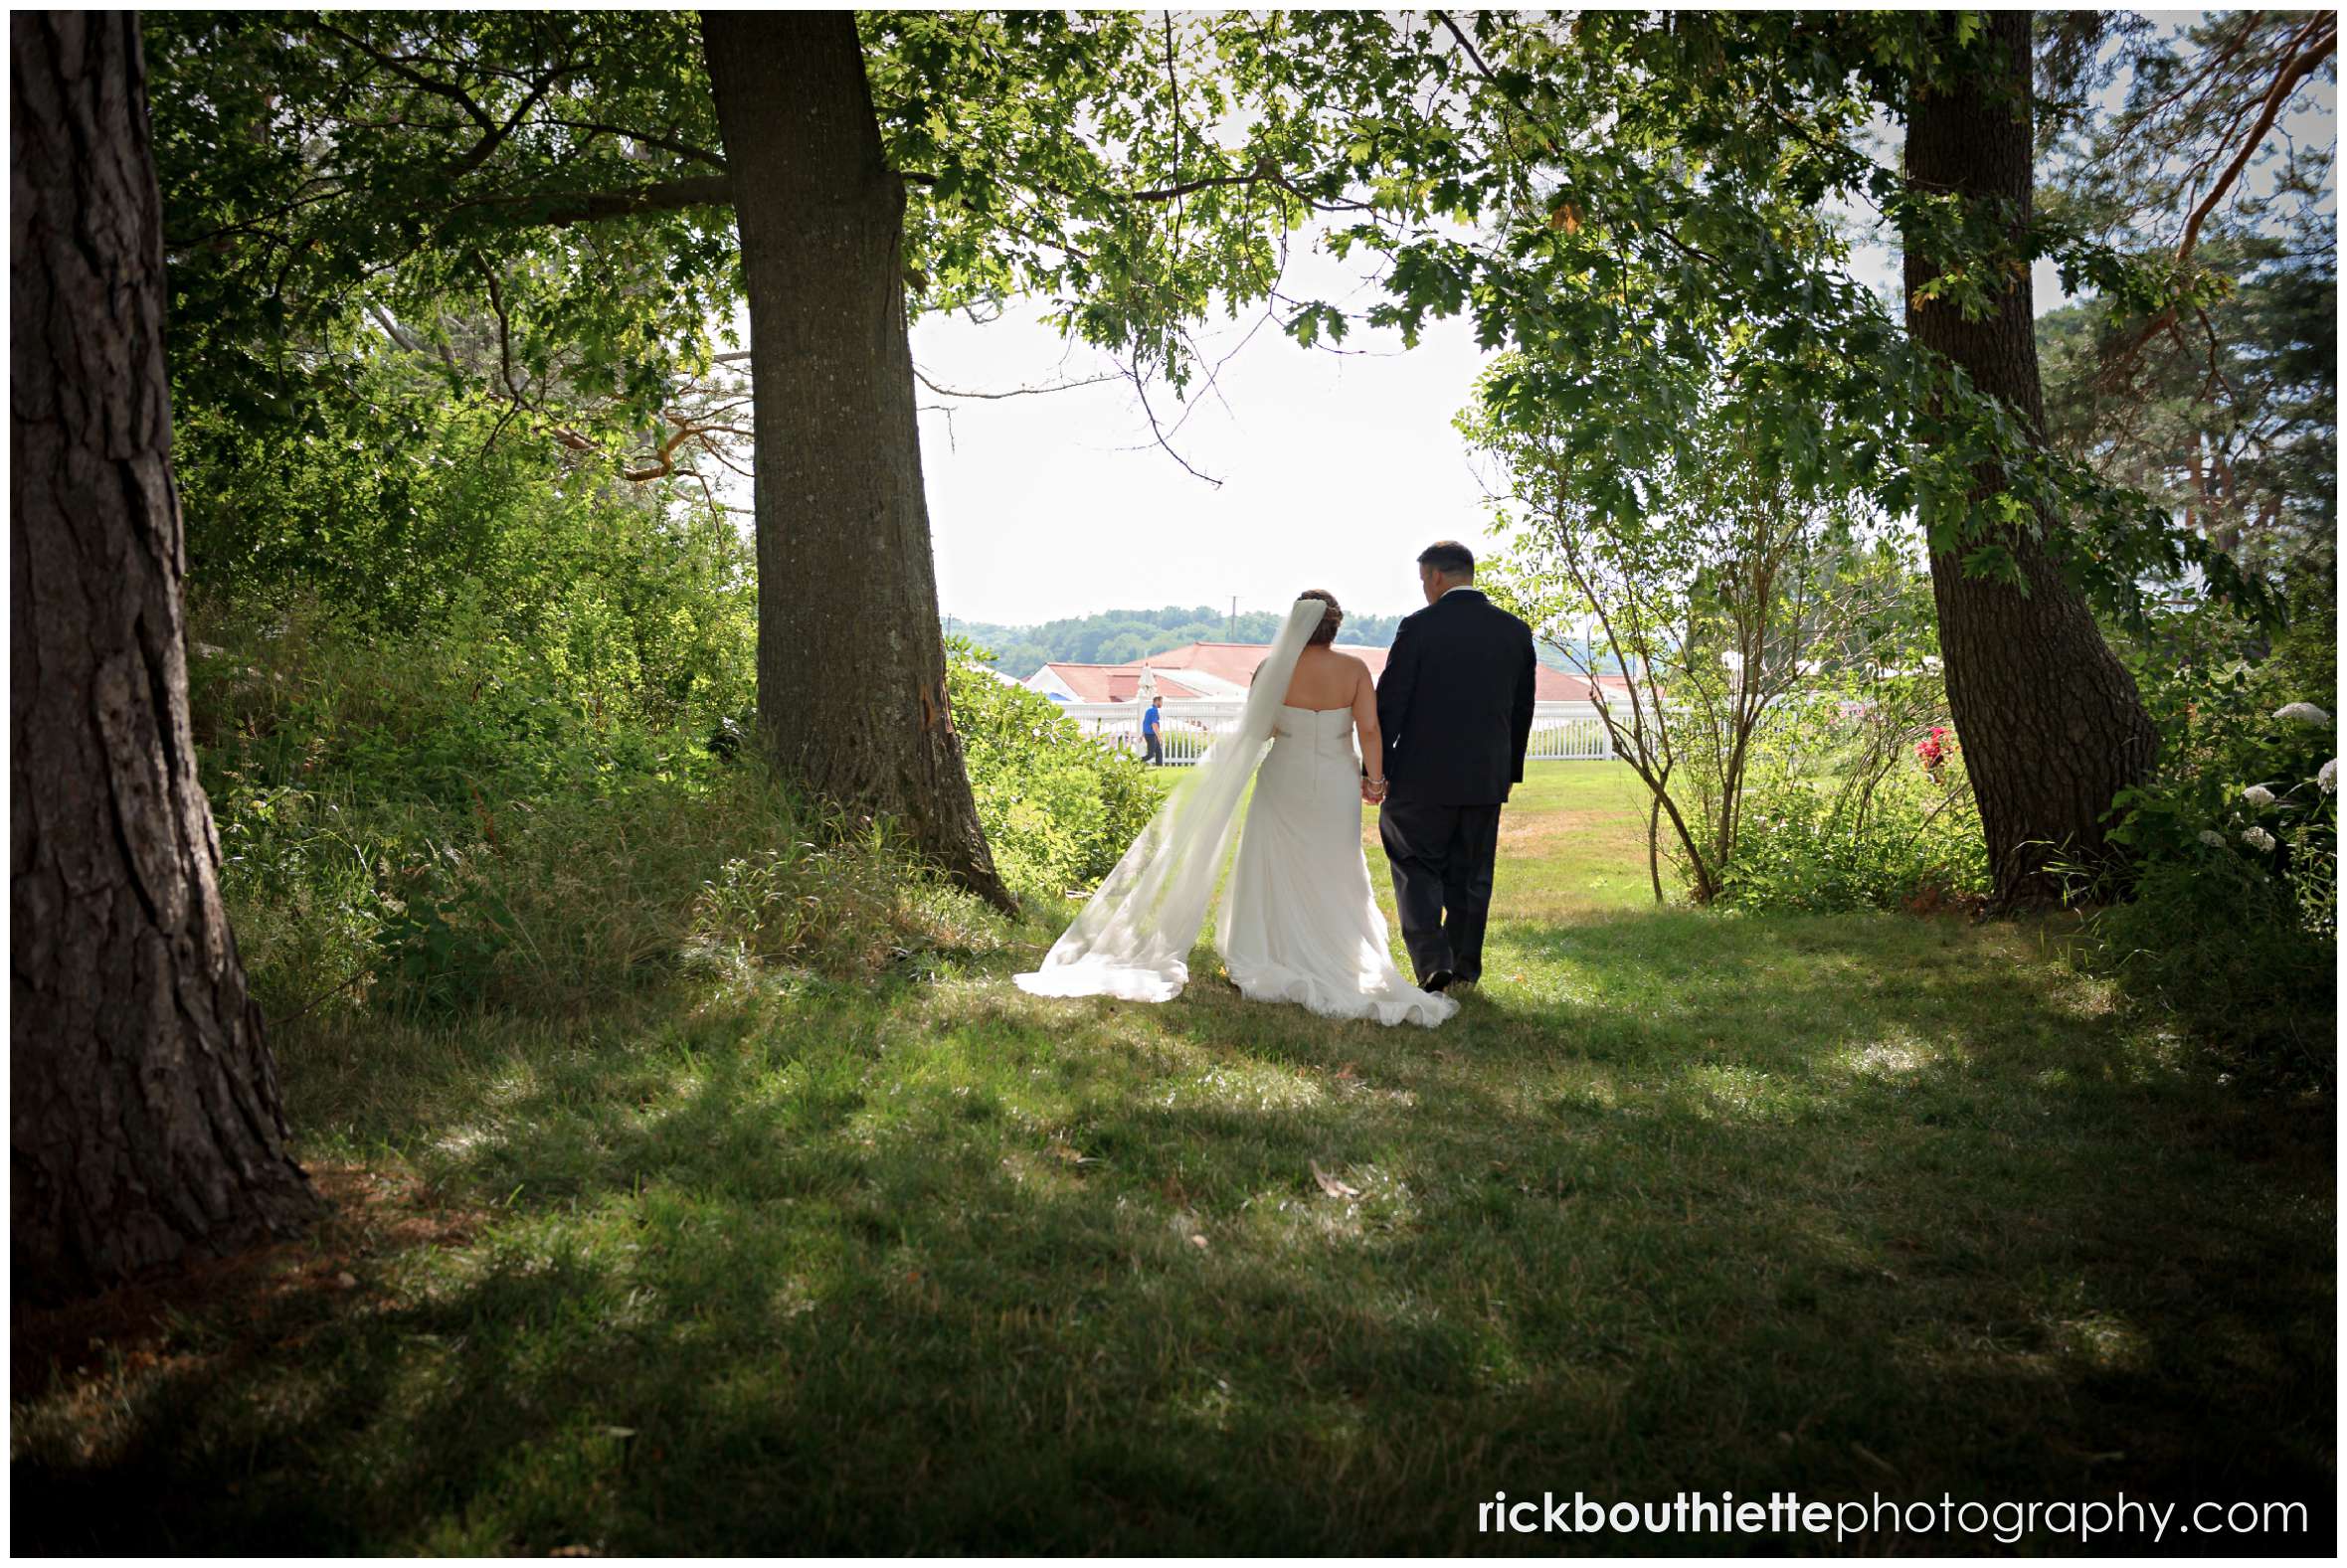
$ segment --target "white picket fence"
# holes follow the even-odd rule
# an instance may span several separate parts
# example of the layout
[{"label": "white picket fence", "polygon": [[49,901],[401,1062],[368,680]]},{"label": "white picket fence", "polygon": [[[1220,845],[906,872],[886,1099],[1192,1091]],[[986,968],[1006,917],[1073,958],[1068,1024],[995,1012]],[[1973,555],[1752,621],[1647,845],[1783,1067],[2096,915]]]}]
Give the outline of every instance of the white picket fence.
[{"label": "white picket fence", "polygon": [[[1528,761],[1603,761],[1614,756],[1605,728],[1593,705],[1581,702],[1536,703]],[[1162,705],[1160,731],[1167,766],[1194,766],[1216,737],[1236,724],[1243,707],[1238,700],[1169,700]],[[1060,703],[1061,712],[1081,725],[1087,733],[1142,756],[1144,748],[1139,729],[1145,703]]]}]

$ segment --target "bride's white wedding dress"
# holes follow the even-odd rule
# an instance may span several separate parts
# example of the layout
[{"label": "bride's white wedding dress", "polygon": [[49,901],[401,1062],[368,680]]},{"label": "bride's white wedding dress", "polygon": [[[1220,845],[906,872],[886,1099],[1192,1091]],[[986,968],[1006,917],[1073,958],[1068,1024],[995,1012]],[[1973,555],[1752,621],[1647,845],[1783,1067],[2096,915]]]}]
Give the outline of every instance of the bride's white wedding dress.
[{"label": "bride's white wedding dress", "polygon": [[1257,784],[1218,920],[1217,945],[1234,982],[1251,998],[1296,1002],[1325,1015],[1432,1026],[1456,1012],[1457,1001],[1410,986],[1391,961],[1387,929],[1372,895],[1361,845],[1359,774],[1349,709],[1318,712],[1282,704],[1300,652],[1327,608],[1318,600],[1300,600],[1258,670],[1239,723],[1181,781],[1035,971],[1015,976],[1021,989],[1048,996],[1109,995],[1157,1003],[1178,996],[1247,783]]},{"label": "bride's white wedding dress", "polygon": [[1327,1017],[1372,1017],[1382,1023],[1438,1024],[1457,1010],[1457,1001],[1410,985],[1391,959],[1388,928],[1376,905],[1361,844],[1360,773],[1351,708],[1320,710],[1281,705],[1271,746],[1259,767],[1238,849],[1217,916],[1216,945],[1234,984],[1251,1000],[1294,1002]]}]

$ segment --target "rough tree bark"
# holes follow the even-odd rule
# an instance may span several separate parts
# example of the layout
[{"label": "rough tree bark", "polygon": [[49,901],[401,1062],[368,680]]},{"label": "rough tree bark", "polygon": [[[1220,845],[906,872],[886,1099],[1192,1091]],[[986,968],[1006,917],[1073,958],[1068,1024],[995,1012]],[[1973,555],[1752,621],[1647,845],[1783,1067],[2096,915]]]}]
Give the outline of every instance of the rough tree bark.
[{"label": "rough tree bark", "polygon": [[704,12],[703,38],[733,191],[751,321],[758,567],[761,583],[758,652],[761,740],[787,774],[827,799],[898,818],[925,854],[958,882],[1005,909],[1015,908],[990,857],[950,713],[903,294],[903,183],[885,163],[851,12]]},{"label": "rough tree bark", "polygon": [[[1949,700],[1985,830],[1999,907],[2049,902],[2060,894],[2048,860],[2095,863],[2107,855],[2103,820],[2118,790],[2143,779],[2158,743],[2132,678],[2110,650],[2084,602],[2036,540],[2018,539],[2013,546],[2030,592],[1964,573],[1955,553],[1934,553],[1931,568]],[[1917,95],[1911,107],[1905,149],[1906,177],[1914,184],[1980,201],[2009,200],[2026,225],[2033,201],[2030,13],[1997,11],[1986,16],[1985,50],[2002,53],[2002,73],[1970,73],[1950,90]],[[2019,270],[1988,317],[1966,321],[1951,304],[1916,301],[1916,290],[1940,269],[1910,242],[1903,261],[1910,335],[1964,368],[1979,388],[2005,400],[2037,434],[2044,430],[2044,410],[2029,273]],[[1982,475],[1981,498],[2000,487],[1992,471]]]},{"label": "rough tree bark", "polygon": [[289,1152],[274,1072],[218,894],[219,839],[197,778],[188,714],[182,615],[183,534],[169,453],[170,414],[162,348],[163,257],[137,21],[129,13],[51,13],[12,15],[11,816],[12,820],[11,1220],[18,1295],[50,1299],[297,1231],[320,1204]]}]

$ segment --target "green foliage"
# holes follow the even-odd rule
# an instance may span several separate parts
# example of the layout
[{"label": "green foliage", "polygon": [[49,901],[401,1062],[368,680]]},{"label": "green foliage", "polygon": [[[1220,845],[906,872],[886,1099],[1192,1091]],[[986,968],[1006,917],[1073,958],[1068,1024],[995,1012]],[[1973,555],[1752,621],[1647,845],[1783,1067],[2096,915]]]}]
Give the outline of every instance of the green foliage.
[{"label": "green foliage", "polygon": [[1985,837],[1965,770],[1963,746],[1949,715],[1928,581],[1913,567],[1892,560],[1876,562],[1865,613],[1846,620],[1789,701],[1776,708],[1757,732],[1726,902],[1748,910],[1935,909],[1974,904],[1990,889]]},{"label": "green foliage", "polygon": [[983,652],[960,637],[949,639],[949,697],[981,816],[998,867],[1013,888],[1050,897],[1091,885],[1107,874],[1153,814],[1163,794],[1159,771],[1147,768],[1131,753],[1087,736],[1045,696],[1006,683],[988,671]]},{"label": "green foliage", "polygon": [[[1984,838],[1959,756],[1932,770],[1910,757],[1907,766],[1887,770],[1868,790],[1849,787],[1846,780],[1820,779],[1794,760],[1791,736],[1774,736],[1745,792],[1741,835],[1723,903],[1746,910],[1826,912],[1866,909],[1928,909],[1965,905],[1987,894],[1989,882]],[[1812,723],[1794,726],[1846,758],[1855,750],[1848,740],[1832,748],[1832,725]]]},{"label": "green foliage", "polygon": [[[498,345],[489,379],[516,404],[540,407],[560,380],[564,419],[607,446],[656,413],[679,379],[705,369],[741,284],[714,107],[692,12],[166,13],[147,22],[157,152],[174,279],[175,360],[240,421],[306,420],[319,399],[350,396],[340,349],[364,312],[379,306],[441,343],[447,314],[496,316]],[[1412,84],[1381,69],[1391,25],[1377,16],[1228,17],[1173,23],[1135,13],[875,12],[859,18],[879,141],[908,195],[905,262],[913,313],[992,305],[1012,294],[1044,295],[1066,332],[1185,384],[1195,363],[1186,326],[1217,308],[1234,312],[1272,299],[1287,238],[1347,188],[1358,117],[1408,110]],[[1395,167],[1413,155],[1398,144],[1375,159]],[[1208,131],[1243,123],[1237,146]]]},{"label": "green foliage", "polygon": [[[360,13],[164,12],[142,19],[173,302],[170,350],[178,399],[221,408],[240,425],[311,429],[339,403],[365,400],[352,381],[350,352],[371,306],[420,323],[446,343],[446,317],[495,314],[501,326],[492,379],[500,396],[538,403],[558,370],[575,391],[563,419],[613,442],[663,406],[678,367],[702,367],[736,292],[734,230],[717,189],[690,205],[661,204],[656,193],[723,167],[692,12]],[[450,360],[450,391],[477,394],[483,380]],[[587,223],[598,196],[625,220]]]},{"label": "green foliage", "polygon": [[[2260,826],[2282,835],[2331,796],[2314,781],[2336,752],[2336,607],[2325,599],[2309,596],[2286,630],[2271,640],[2220,607],[2194,606],[2165,614],[2144,634],[2121,648],[2162,736],[2161,764],[2152,784],[2121,797],[2123,843],[2144,857],[2180,853],[2206,829],[2235,832]],[[2277,799],[2268,807],[2253,806],[2243,795],[2251,788],[2268,789]],[[2309,705],[2320,718],[2299,717],[2298,705]]]},{"label": "green foliage", "polygon": [[393,641],[299,602],[279,616],[239,615],[199,602],[192,616],[191,717],[224,853],[222,888],[255,992],[272,1019],[306,1011],[438,1016],[486,1008],[560,1014],[656,990],[691,969],[742,977],[758,971],[863,974],[908,953],[989,941],[996,923],[966,899],[908,874],[903,852],[804,810],[749,758],[727,764],[705,747],[711,719],[744,694],[718,690],[681,703],[631,659],[597,664],[560,628],[542,643],[473,608]]},{"label": "green foliage", "polygon": [[[2079,11],[2039,13],[2038,210],[2052,220],[2094,237],[2194,292],[2195,306],[2148,316],[2115,294],[2094,295],[2038,318],[2050,441],[2073,458],[2151,495],[2266,581],[2285,588],[2309,575],[2336,581],[2336,279],[2335,145],[2325,104],[2337,71],[2321,17],[2292,12],[2236,10],[2178,16]],[[2251,148],[2244,135],[2285,80],[2272,126]],[[2214,185],[2240,174],[2221,200]]]},{"label": "green foliage", "polygon": [[2337,850],[2335,606],[2312,599],[2286,633],[2269,646],[2222,609],[2205,607],[2163,618],[2128,651],[2163,736],[2163,757],[2151,782],[2120,796],[2114,838],[2134,859],[2127,897],[2095,913],[2090,926],[2100,956],[2137,993],[2170,1005],[2194,1027],[2243,1054],[2327,1076],[2335,1071]]},{"label": "green foliage", "polygon": [[193,592],[246,618],[266,618],[296,603],[354,633],[385,639],[439,633],[474,640],[493,694],[521,659],[588,713],[668,729],[739,711],[750,703],[755,606],[750,548],[727,520],[662,485],[629,485],[576,461],[478,397],[452,397],[380,342],[353,363],[366,402],[323,406],[310,433],[272,425],[245,428],[216,406],[183,407],[176,436]]},{"label": "green foliage", "polygon": [[[1853,277],[1837,204],[1871,207],[1934,271],[1934,307],[1974,312],[2041,259],[2138,312],[2212,298],[2201,277],[2166,277],[2070,221],[2016,226],[2011,213],[1910,187],[1871,146],[1873,118],[2005,64],[1979,20],[1886,11],[1415,15],[1318,11],[1152,19],[1137,13],[871,12],[860,20],[881,148],[906,189],[912,310],[989,306],[1015,292],[1045,296],[1065,331],[1184,385],[1195,363],[1187,323],[1262,303],[1302,341],[1343,336],[1343,310],[1279,292],[1281,250],[1304,225],[1326,222],[1333,251],[1378,257],[1385,293],[1363,316],[1412,342],[1430,317],[1470,315],[1483,345],[1521,350],[1523,366],[1486,388],[1492,418],[1573,432],[1564,477],[1578,504],[1623,519],[1643,510],[1643,474],[1695,456],[1681,434],[1697,398],[1726,388],[1767,480],[1808,493],[1864,493],[1987,575],[2013,572],[2012,531],[2040,529],[2063,568],[2123,616],[2138,613],[2143,581],[2197,566],[2218,591],[2258,600],[2228,560],[2139,496],[2041,448],[2026,420],[1911,346],[1889,305]],[[305,413],[348,387],[341,345],[370,305],[430,324],[442,310],[496,317],[495,385],[517,407],[544,408],[549,387],[598,441],[641,425],[682,378],[701,370],[738,283],[707,86],[689,19],[678,13],[445,13],[313,17],[174,16],[155,24],[149,45],[174,284],[182,373],[224,378],[206,397],[241,421]],[[2005,488],[1982,501],[1974,476],[1993,460]]]},{"label": "green foliage", "polygon": [[1136,12],[872,12],[859,17],[883,151],[908,184],[907,242],[917,310],[950,310],[1024,294],[1045,297],[1066,335],[1127,356],[1185,385],[1195,366],[1186,326],[1217,308],[1233,316],[1274,296],[1286,238],[1311,218],[1347,134],[1346,113],[1291,76],[1330,27],[1354,35],[1369,62],[1387,30],[1378,21],[1301,25],[1286,15],[1169,19]]},{"label": "green foliage", "polygon": [[803,811],[785,840],[726,860],[695,898],[689,960],[743,982],[763,970],[802,968],[844,980],[868,977],[923,951],[990,947],[996,922],[976,898],[938,882],[906,874],[912,852],[880,830],[853,831],[836,815]]},{"label": "green foliage", "polygon": [[[1472,19],[1480,76],[1458,84],[1495,121],[1466,179],[1480,208],[1509,215],[1501,245],[1482,247],[1365,218],[1340,231],[1338,242],[1382,253],[1392,299],[1369,313],[1411,332],[1430,315],[1471,312],[1484,344],[1519,348],[1523,363],[1485,388],[1493,421],[1570,431],[1559,481],[1578,508],[1627,520],[1647,509],[1646,475],[1696,460],[1687,414],[1715,389],[1727,388],[1734,422],[1752,434],[1763,477],[1809,493],[1866,493],[1884,515],[1918,517],[1935,549],[1958,553],[1977,574],[2011,576],[2014,531],[2039,532],[2067,573],[2120,614],[2133,614],[2143,580],[2199,562],[2222,589],[2253,594],[2195,537],[2179,536],[2156,509],[2039,448],[2027,424],[1951,367],[1913,349],[1893,309],[1850,275],[1850,236],[1830,215],[1837,200],[1881,213],[1884,230],[1936,269],[1933,307],[1974,314],[2045,256],[2060,258],[2066,276],[2147,307],[2166,298],[2148,272],[2073,228],[2014,225],[2011,213],[1908,186],[1871,147],[1867,123],[1879,108],[1896,120],[1952,81],[2004,66],[1976,19],[1891,13],[1590,13],[1566,22],[1483,13]],[[1979,465],[1995,460],[2005,479],[1999,494],[1977,495]]]},{"label": "green foliage", "polygon": [[2295,250],[2287,242],[2250,238],[2204,245],[2196,254],[2204,267],[2221,268],[2229,284],[2225,297],[2200,314],[2190,339],[2164,334],[2145,344],[2137,324],[2106,300],[2086,300],[2041,317],[2038,326],[2046,383],[2049,438],[2109,476],[2161,498],[2189,525],[2274,583],[2335,583],[2337,291],[2333,242],[2319,238],[2313,249]]},{"label": "green foliage", "polygon": [[[1724,400],[1712,396],[1691,407],[1683,450],[1643,475],[1645,508],[1628,516],[1588,504],[1572,480],[1578,436],[1566,425],[1529,426],[1493,418],[1486,402],[1457,421],[1471,444],[1497,461],[1506,481],[1494,528],[1509,542],[1486,576],[1493,595],[1586,674],[1630,671],[1618,692],[1598,704],[1614,750],[1650,788],[1659,852],[1668,854],[1697,903],[1719,896],[1736,859],[1755,739],[1777,710],[1848,670],[1878,671],[1908,656],[1894,632],[1911,626],[1919,575],[1892,540],[1866,537],[1853,495],[1801,492],[1761,454],[1762,439]],[[1525,369],[1521,355],[1495,360],[1485,390]]]},{"label": "green foliage", "polygon": [[[2336,935],[2308,930],[2302,887],[2273,873],[2269,860],[2229,846],[2203,847],[2147,862],[2137,869],[2129,900],[2098,910],[2087,925],[2095,963],[2115,973],[2132,995],[2166,1010],[2240,1062],[2321,1082],[2336,1076]],[[2326,839],[2333,856],[2324,863],[2322,897],[2335,902],[2335,818]]]}]

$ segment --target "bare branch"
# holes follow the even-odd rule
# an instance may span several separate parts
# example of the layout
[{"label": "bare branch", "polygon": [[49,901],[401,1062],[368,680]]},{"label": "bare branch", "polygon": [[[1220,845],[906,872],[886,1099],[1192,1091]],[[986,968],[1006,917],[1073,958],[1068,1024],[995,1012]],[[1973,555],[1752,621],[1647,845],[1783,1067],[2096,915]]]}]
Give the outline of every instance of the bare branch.
[{"label": "bare branch", "polygon": [[2284,64],[2264,97],[2257,119],[2236,155],[2188,219],[2175,259],[2179,265],[2191,257],[2204,222],[2229,192],[2259,145],[2295,87],[2335,52],[2337,28],[2335,16],[2318,16],[2298,38],[2312,37],[2312,42]]},{"label": "bare branch", "polygon": [[536,83],[531,91],[501,126],[493,127],[465,154],[448,166],[447,177],[459,177],[481,167],[551,90],[555,84],[569,68],[567,64],[558,67]]},{"label": "bare branch", "polygon": [[317,24],[320,30],[365,55],[396,76],[423,90],[454,103],[485,132],[495,132],[496,123],[467,92],[452,84],[441,81],[415,69],[399,58],[387,55],[364,41],[321,20]]},{"label": "bare branch", "polygon": [[1487,82],[1497,87],[1497,78],[1473,44],[1446,11],[1436,11],[1431,13],[1432,18],[1442,24],[1464,51],[1479,73]]},{"label": "bare branch", "polygon": [[618,136],[703,163],[722,171],[728,168],[726,160],[716,152],[651,131],[591,121],[583,121],[550,116],[545,123],[591,133]]},{"label": "bare branch", "polygon": [[[1125,378],[1114,372],[1042,386],[1022,387],[993,392],[969,391],[940,386],[916,366],[914,374],[921,384],[940,396],[980,400],[996,400],[1060,392],[1107,383]],[[718,356],[721,360],[735,356]]]},{"label": "bare branch", "polygon": [[1150,403],[1145,378],[1135,368],[1128,368],[1125,372],[1149,421],[1155,443],[1187,472],[1218,490],[1224,481],[1197,469],[1179,454],[1171,444]]}]

